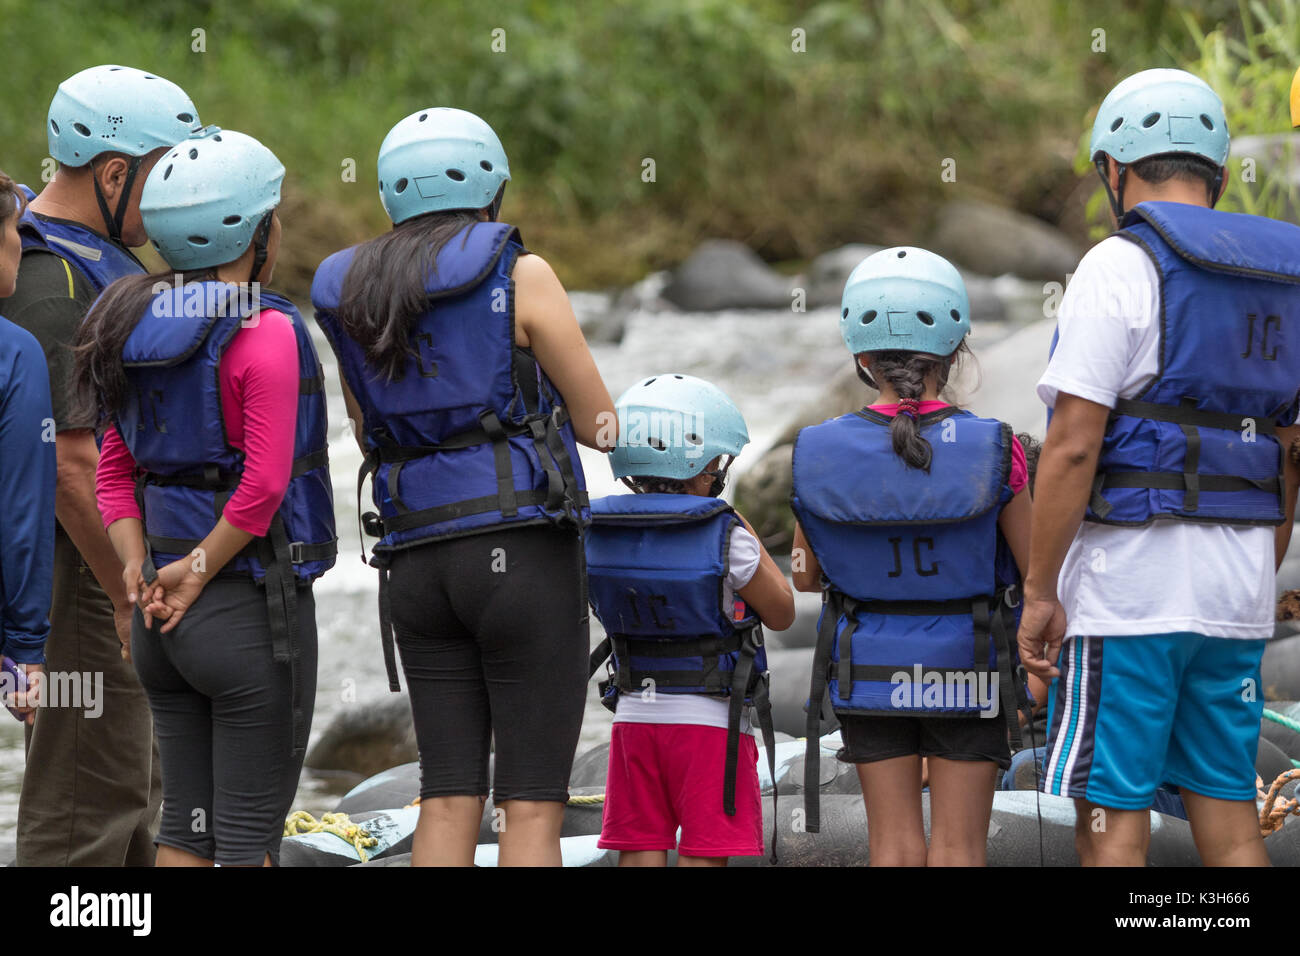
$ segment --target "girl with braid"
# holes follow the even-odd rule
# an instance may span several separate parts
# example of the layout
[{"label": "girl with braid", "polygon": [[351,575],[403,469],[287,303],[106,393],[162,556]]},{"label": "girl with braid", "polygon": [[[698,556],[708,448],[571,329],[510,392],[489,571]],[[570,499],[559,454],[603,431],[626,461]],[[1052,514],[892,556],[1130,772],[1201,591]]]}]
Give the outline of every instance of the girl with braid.
[{"label": "girl with braid", "polygon": [[[842,725],[840,760],[857,764],[868,815],[870,862],[879,865],[983,865],[997,770],[1009,766],[1010,746],[1020,747],[1017,713],[1027,702],[1013,649],[1019,570],[1027,565],[1030,510],[1025,452],[1007,424],[959,409],[942,398],[955,362],[969,355],[970,306],[960,275],[948,261],[921,248],[886,249],[863,260],[850,276],[844,290],[840,326],[860,378],[880,391],[878,403],[800,431],[794,449],[792,506],[797,519],[792,570],[796,589],[824,593],[810,697],[808,829],[817,832],[816,719],[826,699]],[[927,848],[922,811],[923,759],[929,767],[931,842]]]}]

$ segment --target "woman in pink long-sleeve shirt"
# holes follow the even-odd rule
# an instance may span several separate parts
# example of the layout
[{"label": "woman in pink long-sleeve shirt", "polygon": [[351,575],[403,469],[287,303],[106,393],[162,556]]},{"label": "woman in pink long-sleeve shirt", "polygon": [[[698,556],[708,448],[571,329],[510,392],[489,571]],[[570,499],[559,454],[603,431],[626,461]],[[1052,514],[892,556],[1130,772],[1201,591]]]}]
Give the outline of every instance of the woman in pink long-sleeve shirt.
[{"label": "woman in pink long-sleeve shirt", "polygon": [[163,156],[145,184],[141,204],[145,229],[177,274],[123,278],[106,290],[77,334],[79,400],[97,411],[104,426],[96,489],[100,513],[123,566],[128,599],[137,605],[132,631],[132,657],[153,711],[162,764],[164,805],[157,865],[265,865],[277,862],[283,821],[296,790],[314,698],[316,639],[311,581],[334,563],[333,507],[328,476],[325,411],[316,354],[301,318],[287,300],[259,293],[274,267],[281,230],[275,212],[284,167],[259,142],[232,131],[210,131]]}]

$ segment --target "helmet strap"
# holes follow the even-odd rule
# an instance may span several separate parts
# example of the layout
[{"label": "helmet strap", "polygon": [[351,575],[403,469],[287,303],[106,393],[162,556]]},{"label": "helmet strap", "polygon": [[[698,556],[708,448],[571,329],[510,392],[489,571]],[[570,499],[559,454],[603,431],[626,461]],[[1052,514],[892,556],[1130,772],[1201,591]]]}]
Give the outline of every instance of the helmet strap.
[{"label": "helmet strap", "polygon": [[268,242],[274,208],[265,214],[257,227],[253,238],[254,258],[249,281],[255,283],[268,258]]},{"label": "helmet strap", "polygon": [[1225,171],[1225,167],[1220,167],[1215,176],[1209,188],[1209,192],[1208,199],[1210,208],[1214,209],[1219,198]]},{"label": "helmet strap", "polygon": [[121,243],[121,231],[133,186],[143,159],[140,155],[130,159],[122,193],[119,198],[115,212],[110,213],[107,201],[100,187],[92,159],[91,172],[94,191],[108,237],[117,242]]},{"label": "helmet strap", "polygon": [[1109,183],[1107,163],[1107,156],[1103,154],[1095,160],[1096,168],[1105,188],[1117,225],[1121,223],[1124,215],[1123,202],[1123,196],[1127,166],[1116,161],[1117,175],[1117,188],[1113,193]]},{"label": "helmet strap", "polygon": [[856,373],[859,379],[869,387],[879,392],[877,384],[858,359],[858,357],[854,356],[854,365]]},{"label": "helmet strap", "polygon": [[700,473],[712,477],[713,481],[708,492],[710,497],[720,497],[721,494],[725,487],[727,474],[734,457],[728,456],[725,464],[717,470],[713,471],[703,471]]},{"label": "helmet strap", "polygon": [[506,184],[502,183],[494,199],[488,208],[489,216],[489,220],[494,222],[498,221],[500,209],[503,201],[504,190]]}]

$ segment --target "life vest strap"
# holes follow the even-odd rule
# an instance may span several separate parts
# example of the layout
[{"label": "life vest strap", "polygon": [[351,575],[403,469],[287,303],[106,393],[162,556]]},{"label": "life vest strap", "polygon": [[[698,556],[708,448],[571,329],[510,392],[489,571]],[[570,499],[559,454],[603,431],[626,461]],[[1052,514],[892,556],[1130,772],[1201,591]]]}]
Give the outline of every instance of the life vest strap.
[{"label": "life vest strap", "polygon": [[1113,417],[1121,415],[1195,427],[1239,431],[1243,428],[1243,419],[1252,419],[1257,434],[1276,435],[1276,425],[1271,418],[1201,410],[1196,407],[1194,399],[1185,399],[1183,404],[1176,405],[1127,399],[1118,399],[1112,413]]},{"label": "life vest strap", "polygon": [[[1098,517],[1104,520],[1114,507],[1101,495],[1104,490],[1110,488],[1138,488],[1187,492],[1189,488],[1188,475],[1183,472],[1159,472],[1122,471],[1118,472],[1099,472],[1094,478],[1089,506]],[[1196,474],[1192,486],[1201,492],[1226,492],[1256,490],[1280,496],[1283,482],[1280,476],[1258,479],[1232,475],[1218,475]],[[1185,507],[1185,510],[1196,510],[1195,506]]]}]

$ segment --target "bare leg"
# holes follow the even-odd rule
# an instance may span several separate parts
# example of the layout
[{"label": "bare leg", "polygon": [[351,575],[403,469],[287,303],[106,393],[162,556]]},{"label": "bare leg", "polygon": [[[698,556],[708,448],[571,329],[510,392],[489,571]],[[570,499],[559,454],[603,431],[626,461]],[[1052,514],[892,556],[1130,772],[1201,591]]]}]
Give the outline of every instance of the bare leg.
[{"label": "bare leg", "polygon": [[500,804],[504,812],[504,827],[500,834],[499,866],[562,866],[560,835],[563,823],[565,803],[557,801],[510,800]]},{"label": "bare leg", "polygon": [[181,849],[165,845],[158,845],[155,866],[160,867],[212,867],[214,862]]},{"label": "bare leg", "polygon": [[665,867],[667,863],[667,852],[660,850],[651,850],[647,851],[619,851],[618,867]]},{"label": "bare leg", "polygon": [[921,759],[917,754],[857,765],[867,814],[870,863],[874,866],[925,866],[927,854],[920,794]]},{"label": "bare leg", "polygon": [[1138,867],[1145,866],[1150,838],[1150,810],[1123,810],[1098,806],[1086,800],[1076,799],[1075,845],[1083,866],[1123,866]]},{"label": "bare leg", "polygon": [[987,840],[993,800],[997,765],[990,761],[968,761],[931,757],[929,761],[931,826],[927,866],[985,866],[987,862]]},{"label": "bare leg", "polygon": [[1259,828],[1259,818],[1254,801],[1232,801],[1213,798],[1181,788],[1182,796],[1198,851],[1205,866],[1271,866]]},{"label": "bare leg", "polygon": [[413,838],[411,866],[472,866],[485,799],[475,796],[449,796],[422,799],[417,827]]},{"label": "bare leg", "polygon": [[687,856],[679,853],[677,867],[727,867],[729,857],[709,857]]}]

